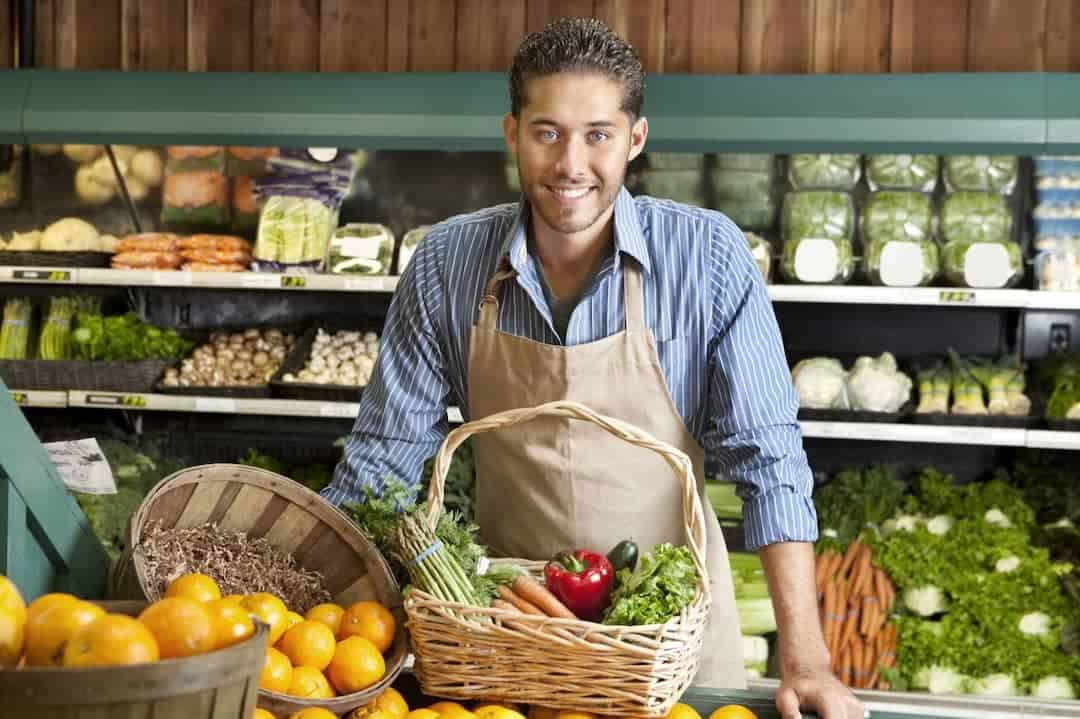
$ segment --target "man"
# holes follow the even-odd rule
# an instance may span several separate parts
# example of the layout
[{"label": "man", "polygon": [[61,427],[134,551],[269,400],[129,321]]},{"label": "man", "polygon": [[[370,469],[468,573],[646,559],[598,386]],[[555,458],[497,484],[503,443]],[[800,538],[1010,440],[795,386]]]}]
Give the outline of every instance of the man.
[{"label": "man", "polygon": [[[688,453],[700,483],[707,451],[739,486],[744,497],[748,544],[761,552],[778,618],[783,680],[776,702],[784,717],[797,717],[801,705],[832,719],[863,717],[860,703],[832,675],[818,622],[811,543],[816,539],[816,517],[810,497],[812,482],[796,420],[797,404],[770,300],[741,231],[720,213],[629,194],[623,187],[626,166],[644,150],[648,126],[641,114],[644,80],[641,63],[630,46],[596,20],[564,19],[527,38],[517,51],[510,74],[511,110],[504,119],[505,140],[517,158],[524,202],[454,217],[432,228],[410,262],[388,313],[380,358],[337,475],[325,495],[334,503],[357,499],[364,484],[378,488],[387,474],[418,482],[423,461],[435,452],[447,431],[446,406],[457,402],[468,419],[565,398],[630,423]],[[669,468],[656,454],[624,443],[587,422],[543,418],[513,428],[475,435],[478,521],[483,541],[500,555],[545,559],[561,548],[587,547],[603,551],[631,536],[647,551],[655,542],[685,542],[679,489]],[[707,512],[708,563],[714,605],[698,684],[743,687],[741,643],[722,533],[713,512]]]}]

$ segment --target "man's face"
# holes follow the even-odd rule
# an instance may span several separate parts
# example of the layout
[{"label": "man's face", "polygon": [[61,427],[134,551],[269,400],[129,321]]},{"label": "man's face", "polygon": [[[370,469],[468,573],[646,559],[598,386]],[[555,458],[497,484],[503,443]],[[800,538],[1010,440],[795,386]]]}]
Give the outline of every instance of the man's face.
[{"label": "man's face", "polygon": [[601,75],[566,72],[533,79],[527,84],[527,98],[518,118],[509,113],[504,120],[504,132],[509,149],[516,153],[522,190],[533,208],[533,219],[564,235],[579,233],[606,221],[624,179],[627,164],[643,150],[648,125],[643,117],[631,126],[630,118],[620,109],[622,90],[620,84]]}]

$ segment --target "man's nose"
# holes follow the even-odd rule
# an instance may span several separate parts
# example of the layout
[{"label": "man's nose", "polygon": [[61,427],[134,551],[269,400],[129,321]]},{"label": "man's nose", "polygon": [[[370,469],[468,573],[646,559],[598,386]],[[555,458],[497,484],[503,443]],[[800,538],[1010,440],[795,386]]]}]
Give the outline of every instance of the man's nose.
[{"label": "man's nose", "polygon": [[571,135],[562,143],[556,169],[564,176],[574,178],[584,176],[587,163],[587,149],[582,138]]}]

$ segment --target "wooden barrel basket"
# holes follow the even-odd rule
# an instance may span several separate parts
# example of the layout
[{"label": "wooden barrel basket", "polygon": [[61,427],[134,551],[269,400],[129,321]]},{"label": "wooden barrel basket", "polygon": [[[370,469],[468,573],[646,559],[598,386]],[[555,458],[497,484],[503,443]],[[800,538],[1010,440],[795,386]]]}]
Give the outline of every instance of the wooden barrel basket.
[{"label": "wooden barrel basket", "polygon": [[394,642],[386,656],[386,672],[382,680],[362,691],[329,699],[303,699],[259,689],[259,706],[281,717],[309,707],[321,707],[339,715],[368,703],[393,683],[402,670],[408,653],[402,595],[386,560],[345,514],[314,492],[288,478],[268,471],[243,465],[215,464],[188,468],[163,479],[147,495],[128,525],[126,550],[115,565],[110,582],[110,598],[158,600],[156,589],[150,586],[139,545],[148,528],[160,522],[163,529],[183,529],[215,523],[221,529],[239,531],[252,538],[265,538],[275,550],[292,555],[298,567],[319,573],[334,603],[344,606],[363,600],[377,601],[391,611],[397,624]]},{"label": "wooden barrel basket", "polygon": [[[259,680],[266,651],[268,628],[260,622],[254,636],[234,646],[199,656],[130,666],[82,668],[46,668],[38,667],[0,671],[0,716],[42,719],[100,719],[104,717],[182,717],[186,719],[249,719],[256,708]],[[107,612],[136,616],[146,607],[146,602],[98,602]]]}]

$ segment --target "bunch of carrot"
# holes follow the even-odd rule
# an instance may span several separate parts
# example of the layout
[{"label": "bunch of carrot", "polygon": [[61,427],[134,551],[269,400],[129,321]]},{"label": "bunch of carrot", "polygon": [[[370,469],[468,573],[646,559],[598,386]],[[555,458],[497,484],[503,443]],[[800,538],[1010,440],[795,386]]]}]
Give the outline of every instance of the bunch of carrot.
[{"label": "bunch of carrot", "polygon": [[888,685],[879,675],[881,667],[895,666],[896,625],[887,620],[895,601],[895,588],[883,570],[872,565],[872,549],[858,539],[850,544],[845,552],[824,552],[817,556],[815,578],[822,628],[830,655],[832,670],[841,681],[850,687],[887,689]]},{"label": "bunch of carrot", "polygon": [[541,583],[526,574],[518,575],[510,586],[500,585],[497,590],[499,595],[492,603],[493,607],[512,612],[568,619],[576,619],[575,615]]}]

